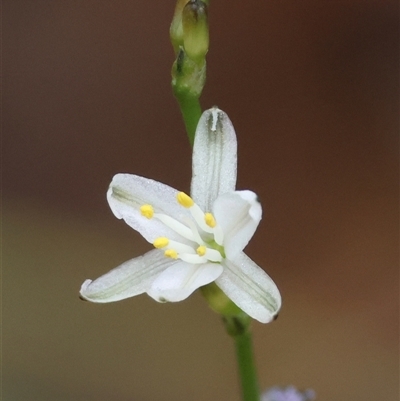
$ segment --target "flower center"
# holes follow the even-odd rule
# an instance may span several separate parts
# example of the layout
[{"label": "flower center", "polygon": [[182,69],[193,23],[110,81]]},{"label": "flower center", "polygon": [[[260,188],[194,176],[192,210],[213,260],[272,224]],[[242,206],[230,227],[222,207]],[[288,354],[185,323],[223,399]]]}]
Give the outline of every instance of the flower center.
[{"label": "flower center", "polygon": [[155,248],[164,250],[164,256],[176,259],[180,259],[188,263],[197,264],[209,262],[220,262],[225,256],[223,245],[223,234],[222,230],[211,213],[204,213],[198,205],[186,193],[180,192],[177,195],[177,202],[183,207],[189,210],[192,218],[185,222],[186,225],[165,214],[155,212],[152,206],[147,204],[140,207],[141,215],[149,219],[156,218],[169,228],[188,241],[181,242],[170,239],[166,237],[157,237],[153,243]]}]

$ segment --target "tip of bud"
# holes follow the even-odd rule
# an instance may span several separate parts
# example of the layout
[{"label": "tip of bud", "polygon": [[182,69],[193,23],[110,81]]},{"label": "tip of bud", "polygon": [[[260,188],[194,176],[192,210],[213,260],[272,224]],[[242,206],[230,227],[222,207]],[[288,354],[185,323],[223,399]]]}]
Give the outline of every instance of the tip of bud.
[{"label": "tip of bud", "polygon": [[183,36],[182,17],[182,13],[185,6],[188,2],[188,0],[178,0],[176,4],[174,14],[170,28],[170,36],[172,44],[176,53],[178,53],[180,46],[183,46]]},{"label": "tip of bud", "polygon": [[183,9],[182,14],[183,40],[183,46],[188,57],[198,63],[203,63],[208,50],[209,44],[208,11],[207,4],[200,0],[190,0]]},{"label": "tip of bud", "polygon": [[176,54],[178,54],[180,48],[184,48],[186,55],[191,59],[198,64],[203,64],[205,60],[205,55],[207,54],[209,45],[208,18],[208,7],[206,1],[196,0],[178,0],[176,4],[175,10],[170,29],[170,38]]}]

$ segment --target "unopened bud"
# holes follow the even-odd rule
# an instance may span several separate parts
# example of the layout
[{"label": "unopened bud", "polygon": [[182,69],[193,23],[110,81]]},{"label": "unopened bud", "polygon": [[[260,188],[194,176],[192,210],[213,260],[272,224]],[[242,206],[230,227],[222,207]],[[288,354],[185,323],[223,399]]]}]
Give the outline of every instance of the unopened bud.
[{"label": "unopened bud", "polygon": [[177,0],[177,1],[173,18],[170,28],[170,38],[176,54],[178,52],[180,46],[183,46],[183,35],[182,16],[183,10],[185,6],[189,0]]},{"label": "unopened bud", "polygon": [[209,32],[208,27],[207,4],[200,0],[190,0],[183,9],[182,16],[183,38],[183,46],[187,56],[198,64],[202,64],[205,60],[205,55],[207,54],[209,45]]}]

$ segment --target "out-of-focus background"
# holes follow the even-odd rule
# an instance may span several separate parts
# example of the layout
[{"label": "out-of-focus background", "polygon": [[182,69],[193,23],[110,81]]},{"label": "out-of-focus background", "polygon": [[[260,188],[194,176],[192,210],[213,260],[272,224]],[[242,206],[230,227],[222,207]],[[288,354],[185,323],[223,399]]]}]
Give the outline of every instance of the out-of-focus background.
[{"label": "out-of-focus background", "polygon": [[[11,0],[3,2],[3,349],[3,401],[132,401],[208,400],[240,401],[233,347],[217,315],[210,311],[198,293],[179,304],[158,304],[145,295],[114,304],[96,305],[78,300],[79,285],[87,278],[95,278],[124,261],[150,249],[150,245],[110,212],[104,195],[114,173],[129,172],[147,176],[188,191],[191,174],[191,154],[177,105],[170,92],[170,69],[174,58],[168,35],[175,1],[92,1]],[[216,104],[230,115],[237,132],[239,144],[238,188],[255,190],[262,200],[264,218],[246,252],[274,278],[282,293],[284,305],[278,320],[270,325],[254,324],[256,355],[262,389],[276,384],[315,388],[320,401],[398,400],[398,391],[398,111],[398,1],[289,1],[211,1],[210,16],[211,45],[208,57],[208,77],[202,100],[204,109]]]}]

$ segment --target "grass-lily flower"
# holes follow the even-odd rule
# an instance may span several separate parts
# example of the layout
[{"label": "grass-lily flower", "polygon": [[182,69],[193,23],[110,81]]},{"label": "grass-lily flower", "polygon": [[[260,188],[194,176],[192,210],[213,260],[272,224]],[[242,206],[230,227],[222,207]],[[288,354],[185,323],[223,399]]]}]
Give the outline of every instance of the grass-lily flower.
[{"label": "grass-lily flower", "polygon": [[280,293],[273,281],[259,266],[243,253],[244,248],[252,237],[261,219],[262,209],[255,193],[248,191],[236,191],[237,159],[237,145],[235,131],[227,115],[216,107],[203,113],[197,127],[193,151],[193,175],[191,185],[191,196],[156,181],[131,174],[117,174],[113,179],[107,193],[108,202],[115,216],[123,220],[157,248],[143,255],[128,261],[95,280],[86,280],[81,287],[80,296],[89,301],[101,303],[117,301],[146,292],[150,296],[160,302],[176,302],[185,299],[198,288],[213,282],[240,308],[250,316],[264,323],[271,321],[280,309],[281,301]]}]

